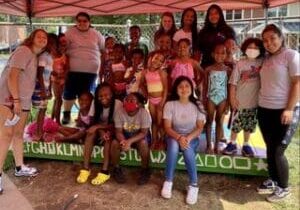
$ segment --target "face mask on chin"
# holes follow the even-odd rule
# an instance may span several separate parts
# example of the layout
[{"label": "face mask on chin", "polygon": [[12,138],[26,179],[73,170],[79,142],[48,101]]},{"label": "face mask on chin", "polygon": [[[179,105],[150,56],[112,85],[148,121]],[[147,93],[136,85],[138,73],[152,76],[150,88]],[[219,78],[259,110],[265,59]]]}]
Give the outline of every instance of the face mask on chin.
[{"label": "face mask on chin", "polygon": [[249,49],[246,49],[245,55],[246,54],[248,58],[253,59],[257,58],[259,56],[260,52],[258,49],[251,49],[247,48]]},{"label": "face mask on chin", "polygon": [[128,102],[124,101],[123,106],[125,110],[128,114],[130,112],[134,112],[138,109],[138,105],[134,102]]}]

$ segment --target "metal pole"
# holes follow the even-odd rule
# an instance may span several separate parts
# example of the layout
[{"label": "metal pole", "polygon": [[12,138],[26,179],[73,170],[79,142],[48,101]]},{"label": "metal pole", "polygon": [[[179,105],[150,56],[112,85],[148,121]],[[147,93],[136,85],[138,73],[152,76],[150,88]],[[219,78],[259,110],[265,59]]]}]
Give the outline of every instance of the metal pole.
[{"label": "metal pole", "polygon": [[265,18],[265,27],[268,23],[268,12],[269,4],[268,0],[264,0],[263,3],[264,12]]}]

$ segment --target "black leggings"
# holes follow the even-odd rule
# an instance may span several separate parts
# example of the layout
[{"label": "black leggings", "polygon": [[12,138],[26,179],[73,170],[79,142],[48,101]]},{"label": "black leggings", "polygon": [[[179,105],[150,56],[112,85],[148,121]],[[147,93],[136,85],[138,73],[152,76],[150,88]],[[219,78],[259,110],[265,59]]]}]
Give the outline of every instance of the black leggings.
[{"label": "black leggings", "polygon": [[289,171],[289,167],[287,159],[284,154],[284,153],[290,142],[297,128],[299,121],[299,112],[300,108],[298,107],[295,108],[293,118],[293,122],[289,125],[283,125],[281,122],[281,116],[284,109],[268,109],[260,107],[258,109],[258,120],[259,124],[267,149],[267,159],[269,174],[272,180],[277,182],[279,187],[284,188],[288,187]]}]

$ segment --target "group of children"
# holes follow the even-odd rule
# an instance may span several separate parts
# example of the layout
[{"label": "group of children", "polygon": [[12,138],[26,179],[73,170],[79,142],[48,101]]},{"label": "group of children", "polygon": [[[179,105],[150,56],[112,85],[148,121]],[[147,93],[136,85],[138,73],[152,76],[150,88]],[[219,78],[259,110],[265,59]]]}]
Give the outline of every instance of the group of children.
[{"label": "group of children", "polygon": [[[49,34],[47,50],[39,56],[36,87],[32,98],[33,106],[39,109],[36,125],[36,129],[32,136],[34,140],[45,140],[43,125],[48,101],[54,93],[54,101],[51,118],[59,125],[56,131],[59,135],[55,136],[55,141],[66,141],[84,143],[84,166],[77,178],[78,183],[86,182],[90,174],[89,163],[94,144],[99,141],[104,147],[104,161],[103,168],[92,181],[92,184],[97,185],[104,183],[110,177],[108,169],[110,163],[114,165],[113,176],[120,184],[125,182],[122,170],[118,167],[120,151],[126,151],[134,145],[139,151],[142,158],[142,172],[138,182],[142,184],[146,183],[150,176],[148,167],[149,161],[149,149],[165,149],[165,135],[162,120],[164,106],[170,94],[174,81],[180,76],[186,76],[192,81],[195,91],[194,95],[205,107],[207,114],[206,130],[207,148],[208,153],[233,155],[237,153],[236,137],[239,132],[244,129],[244,144],[241,151],[244,156],[254,156],[253,150],[249,144],[250,134],[255,131],[257,122],[256,117],[259,85],[259,73],[264,53],[262,41],[256,38],[249,38],[242,44],[241,49],[244,58],[237,62],[233,56],[238,48],[234,39],[221,40],[215,43],[212,53],[214,63],[204,69],[200,67],[199,62],[192,55],[192,42],[187,38],[179,39],[174,46],[171,36],[165,33],[156,35],[156,49],[147,56],[148,51],[145,46],[140,44],[139,39],[141,32],[139,26],[133,26],[130,30],[132,39],[135,43],[124,45],[116,41],[114,37],[106,37],[105,50],[102,54],[102,60],[99,76],[100,85],[96,88],[94,95],[89,92],[82,93],[79,98],[79,111],[75,127],[60,126],[60,115],[62,103],[62,94],[68,70],[68,58],[66,54],[66,43],[63,34],[59,35]],[[232,121],[231,135],[229,143],[222,148],[219,146],[224,138],[224,116],[230,109]],[[215,126],[215,139],[212,138],[213,123]],[[148,112],[144,107],[148,100]],[[139,141],[144,138],[148,141]]]}]

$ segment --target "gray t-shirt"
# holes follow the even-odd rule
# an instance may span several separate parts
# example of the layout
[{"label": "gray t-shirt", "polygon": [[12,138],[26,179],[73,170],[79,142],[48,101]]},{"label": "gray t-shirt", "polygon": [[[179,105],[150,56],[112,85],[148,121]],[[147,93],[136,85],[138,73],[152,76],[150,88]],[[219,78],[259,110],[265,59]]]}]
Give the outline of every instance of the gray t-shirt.
[{"label": "gray t-shirt", "polygon": [[261,84],[261,88],[259,94],[259,106],[266,108],[273,109],[284,109],[286,106],[288,101],[289,93],[291,86],[291,76],[300,76],[299,55],[297,51],[290,49],[283,48],[279,54],[273,55],[268,56],[264,61],[260,72]]},{"label": "gray t-shirt", "polygon": [[[108,107],[109,108],[104,108],[103,111],[102,115],[100,117],[101,122],[108,123],[109,112],[110,108]],[[116,113],[118,109],[119,111],[122,107],[122,102],[119,100],[115,100],[115,104],[114,108],[113,119]],[[93,101],[89,111],[89,114],[88,115],[93,117],[95,113],[94,105],[94,101]]]},{"label": "gray t-shirt", "polygon": [[243,59],[238,62],[233,70],[233,71],[230,78],[229,83],[236,86],[236,97],[239,102],[239,108],[242,109],[247,109],[256,108],[258,105],[258,94],[260,86],[259,72],[261,68],[262,63],[262,59],[248,60],[250,59]]},{"label": "gray t-shirt", "polygon": [[100,66],[100,50],[103,50],[105,41],[104,37],[97,31],[95,29],[91,28],[87,31],[82,32],[75,27],[71,27],[65,34],[68,43],[67,48],[67,55],[69,56],[70,68],[70,72],[77,72],[90,73],[97,74]]},{"label": "gray t-shirt", "polygon": [[114,117],[115,128],[122,128],[124,133],[129,136],[131,136],[137,134],[143,128],[150,128],[152,122],[151,119],[150,113],[144,108],[140,108],[136,115],[133,116],[129,116],[122,106],[116,113]]},{"label": "gray t-shirt", "polygon": [[21,69],[18,80],[19,92],[18,90],[22,109],[26,110],[30,110],[31,106],[31,98],[34,90],[36,78],[37,70],[37,56],[33,53],[29,47],[25,46],[20,46],[13,52],[9,59],[5,68],[1,75],[0,80],[0,104],[11,106],[13,105],[12,97],[10,92],[8,88],[8,78],[11,68],[13,67]]},{"label": "gray t-shirt", "polygon": [[191,133],[196,127],[196,122],[199,120],[206,122],[205,116],[206,115],[202,114],[194,104],[190,102],[186,104],[183,104],[178,101],[170,101],[165,104],[165,105],[163,113],[163,119],[166,119],[171,121],[173,129],[180,134],[185,135]]}]

